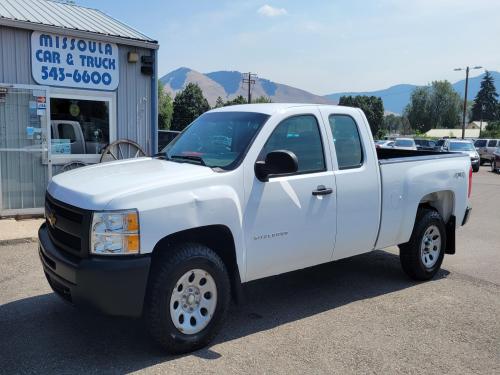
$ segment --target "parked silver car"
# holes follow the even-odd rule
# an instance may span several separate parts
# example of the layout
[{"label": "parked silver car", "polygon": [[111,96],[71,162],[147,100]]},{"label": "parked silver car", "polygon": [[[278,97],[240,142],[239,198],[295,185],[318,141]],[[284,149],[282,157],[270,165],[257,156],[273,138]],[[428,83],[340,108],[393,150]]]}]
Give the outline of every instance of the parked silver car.
[{"label": "parked silver car", "polygon": [[396,138],[394,143],[393,148],[397,149],[410,150],[417,150],[417,147],[415,142],[414,139],[410,138]]},{"label": "parked silver car", "polygon": [[470,156],[472,168],[474,172],[478,172],[480,167],[480,158],[479,154],[475,148],[473,143],[471,140],[453,139],[448,139],[444,141],[443,150],[446,151],[466,154]]},{"label": "parked silver car", "polygon": [[374,142],[376,143],[375,144],[376,148],[390,148],[394,145],[394,141],[392,140],[378,140]]},{"label": "parked silver car", "polygon": [[480,162],[481,166],[485,161],[491,163],[494,157],[494,153],[497,147],[500,147],[500,139],[477,139],[474,144],[480,156]]}]

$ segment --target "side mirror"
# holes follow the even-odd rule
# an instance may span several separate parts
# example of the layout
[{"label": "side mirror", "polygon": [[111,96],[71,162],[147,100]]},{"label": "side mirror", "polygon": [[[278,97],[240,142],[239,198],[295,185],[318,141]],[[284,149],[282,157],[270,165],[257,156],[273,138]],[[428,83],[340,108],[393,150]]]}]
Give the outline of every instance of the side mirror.
[{"label": "side mirror", "polygon": [[296,156],[293,152],[286,150],[278,150],[270,152],[266,156],[265,161],[256,161],[254,168],[255,174],[258,179],[263,182],[267,182],[270,176],[271,177],[289,174],[297,172],[298,168],[298,160]]}]

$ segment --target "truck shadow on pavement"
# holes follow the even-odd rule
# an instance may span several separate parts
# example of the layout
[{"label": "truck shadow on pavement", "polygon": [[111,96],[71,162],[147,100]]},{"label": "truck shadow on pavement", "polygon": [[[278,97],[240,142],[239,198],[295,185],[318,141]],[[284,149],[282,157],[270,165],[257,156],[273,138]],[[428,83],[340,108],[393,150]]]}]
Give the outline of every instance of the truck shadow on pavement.
[{"label": "truck shadow on pavement", "polygon": [[[0,372],[7,373],[35,372],[52,373],[130,372],[146,368],[177,358],[166,354],[148,337],[141,320],[108,317],[88,312],[82,312],[62,302],[55,294],[49,293],[16,301],[0,306]],[[375,251],[371,253],[315,267],[249,283],[246,287],[246,301],[240,305],[231,307],[224,327],[212,346],[187,355],[192,355],[207,360],[220,358],[216,345],[318,314],[356,301],[375,297],[418,285],[403,274],[397,256],[384,251]],[[450,273],[442,269],[434,280],[446,277]]]}]

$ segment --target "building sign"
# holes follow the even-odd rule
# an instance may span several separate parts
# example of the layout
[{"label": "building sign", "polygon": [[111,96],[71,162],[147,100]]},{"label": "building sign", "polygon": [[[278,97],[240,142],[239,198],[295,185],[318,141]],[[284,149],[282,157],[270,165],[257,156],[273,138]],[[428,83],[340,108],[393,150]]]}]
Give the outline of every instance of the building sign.
[{"label": "building sign", "polygon": [[43,85],[105,90],[113,91],[117,88],[119,80],[119,70],[118,47],[115,43],[104,42],[45,33],[34,31],[31,37],[31,48],[32,74],[35,81]]}]

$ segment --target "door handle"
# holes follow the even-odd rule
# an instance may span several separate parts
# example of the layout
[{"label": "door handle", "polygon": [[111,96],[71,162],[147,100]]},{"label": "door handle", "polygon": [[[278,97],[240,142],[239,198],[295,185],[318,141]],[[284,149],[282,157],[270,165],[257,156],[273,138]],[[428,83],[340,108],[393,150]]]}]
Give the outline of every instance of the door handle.
[{"label": "door handle", "polygon": [[323,185],[319,185],[316,190],[313,190],[312,193],[313,196],[326,195],[330,194],[334,191],[333,190],[332,188],[328,188]]}]

